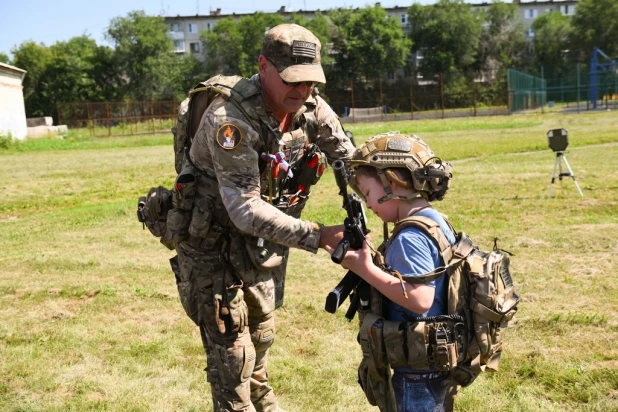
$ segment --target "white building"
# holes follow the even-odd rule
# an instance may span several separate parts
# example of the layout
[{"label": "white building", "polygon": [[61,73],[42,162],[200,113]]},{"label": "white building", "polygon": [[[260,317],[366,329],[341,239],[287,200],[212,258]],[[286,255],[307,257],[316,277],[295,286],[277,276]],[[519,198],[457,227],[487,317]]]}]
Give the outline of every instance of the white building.
[{"label": "white building", "polygon": [[0,63],[0,135],[7,135],[10,133],[12,137],[22,140],[27,136],[27,125],[22,83],[27,71],[6,64]]}]

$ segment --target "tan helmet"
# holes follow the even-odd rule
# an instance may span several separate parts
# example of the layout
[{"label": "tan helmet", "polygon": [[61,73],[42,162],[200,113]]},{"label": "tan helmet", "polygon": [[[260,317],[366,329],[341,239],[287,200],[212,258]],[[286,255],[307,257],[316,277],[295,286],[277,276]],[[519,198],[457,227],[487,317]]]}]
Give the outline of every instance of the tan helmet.
[{"label": "tan helmet", "polygon": [[[397,132],[389,132],[384,134],[373,136],[356,150],[351,161],[351,167],[354,172],[361,165],[375,167],[387,195],[378,200],[381,203],[394,198],[409,200],[422,196],[431,201],[443,199],[449,187],[452,176],[452,166],[438,158],[425,142],[419,137],[413,134],[409,135],[404,135]],[[390,187],[389,180],[401,187],[413,189],[418,193],[410,196],[394,196]],[[410,171],[412,181],[402,181],[390,169],[404,168]],[[358,188],[355,173],[348,182],[359,196],[364,197]]]}]

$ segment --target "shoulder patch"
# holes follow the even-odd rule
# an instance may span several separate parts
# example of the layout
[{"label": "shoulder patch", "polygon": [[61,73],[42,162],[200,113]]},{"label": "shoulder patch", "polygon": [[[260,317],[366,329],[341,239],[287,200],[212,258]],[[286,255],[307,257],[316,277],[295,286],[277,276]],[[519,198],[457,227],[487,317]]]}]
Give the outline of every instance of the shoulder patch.
[{"label": "shoulder patch", "polygon": [[218,129],[216,137],[217,142],[222,149],[230,150],[234,149],[241,143],[242,139],[242,134],[240,130],[236,125],[229,123],[225,123]]}]

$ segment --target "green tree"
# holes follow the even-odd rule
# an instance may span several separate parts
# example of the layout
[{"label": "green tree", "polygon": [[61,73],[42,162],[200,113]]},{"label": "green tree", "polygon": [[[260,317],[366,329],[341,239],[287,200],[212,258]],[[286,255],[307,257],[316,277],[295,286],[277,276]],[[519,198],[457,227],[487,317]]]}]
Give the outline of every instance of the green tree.
[{"label": "green tree", "polygon": [[0,63],[10,64],[10,60],[7,54],[3,52],[0,52]]},{"label": "green tree", "polygon": [[414,3],[408,10],[409,20],[412,27],[410,36],[414,43],[413,51],[421,52],[422,58],[419,69],[425,76],[430,77],[437,74],[444,74],[451,77],[456,76],[456,72],[467,72],[473,70],[476,59],[482,26],[482,13],[474,12],[469,4],[465,4],[463,0],[439,0],[436,4],[424,6]]},{"label": "green tree", "polygon": [[569,40],[572,30],[569,18],[559,13],[548,13],[539,17],[533,22],[532,27],[535,33],[534,42],[534,47],[536,59],[536,65],[547,67],[545,74],[551,76],[558,76],[564,73],[568,68],[568,60]]},{"label": "green tree", "polygon": [[52,50],[43,44],[38,44],[32,41],[26,41],[11,50],[13,57],[13,65],[27,71],[26,75],[23,82],[23,90],[26,113],[28,117],[50,116],[53,112],[53,106],[47,101],[45,96],[46,72],[48,66],[53,57]]},{"label": "green tree", "polygon": [[121,75],[121,86],[126,96],[136,100],[150,99],[167,95],[174,89],[173,85],[179,63],[173,53],[173,45],[171,40],[167,35],[167,26],[164,22],[164,18],[159,16],[148,16],[142,11],[132,11],[125,17],[117,17],[111,20],[106,36],[115,46],[115,59],[118,71]]},{"label": "green tree", "polygon": [[396,19],[389,17],[384,9],[378,5],[371,7],[367,7],[355,12],[345,9],[332,11],[331,18],[335,26],[335,31],[332,38],[333,46],[332,51],[335,63],[329,70],[334,78],[370,79],[379,77],[386,72],[393,71],[406,65],[412,43],[404,34],[399,23]]},{"label": "green tree", "polygon": [[512,3],[505,3],[495,0],[487,9],[485,13],[485,20],[480,37],[478,53],[478,68],[491,83],[505,79],[507,67],[520,66],[524,61],[527,54],[527,44],[517,5]]},{"label": "green tree", "polygon": [[589,61],[591,57],[593,48],[596,47],[600,49],[611,58],[618,58],[618,3],[614,0],[584,0],[577,3],[576,14],[572,17],[571,24],[573,29],[571,33],[572,45],[578,50],[585,61]]},{"label": "green tree", "polygon": [[248,77],[258,72],[258,58],[260,54],[265,31],[286,21],[278,14],[267,14],[259,12],[252,15],[244,16],[236,22],[230,17],[220,20],[212,31],[202,31],[199,36],[204,46],[207,72],[211,75],[217,74],[238,75]]}]

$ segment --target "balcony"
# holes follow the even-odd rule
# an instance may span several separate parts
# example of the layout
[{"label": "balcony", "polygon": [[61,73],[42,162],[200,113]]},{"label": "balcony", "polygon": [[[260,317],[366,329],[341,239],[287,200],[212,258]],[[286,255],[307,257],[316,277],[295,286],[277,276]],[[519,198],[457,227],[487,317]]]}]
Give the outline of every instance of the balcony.
[{"label": "balcony", "polygon": [[184,40],[184,32],[178,31],[168,31],[167,33],[169,37],[173,40]]}]

